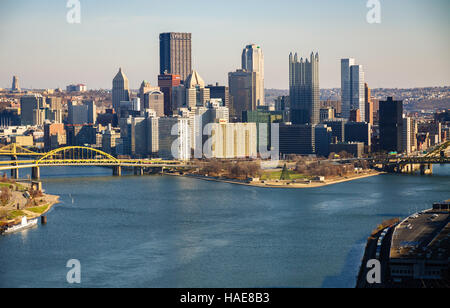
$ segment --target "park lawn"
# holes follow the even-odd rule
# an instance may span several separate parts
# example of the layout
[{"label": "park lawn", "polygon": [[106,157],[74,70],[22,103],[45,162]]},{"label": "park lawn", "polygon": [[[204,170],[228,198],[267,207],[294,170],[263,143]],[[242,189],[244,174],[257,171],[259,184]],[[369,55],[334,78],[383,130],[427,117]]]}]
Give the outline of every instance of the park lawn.
[{"label": "park lawn", "polygon": [[20,184],[16,183],[4,183],[0,182],[0,187],[9,187],[13,186],[13,191],[17,187],[19,191],[23,191],[23,192],[27,190],[28,189],[24,186]]},{"label": "park lawn", "polygon": [[45,205],[43,206],[28,208],[26,210],[37,214],[41,214],[45,212],[48,208],[48,205]]},{"label": "park lawn", "polygon": [[26,215],[23,211],[17,210],[15,210],[8,213],[7,220],[12,220],[16,219],[20,217],[26,216]]},{"label": "park lawn", "polygon": [[[261,180],[265,181],[268,180],[280,180],[282,172],[281,170],[279,171],[272,172],[268,171],[266,172],[262,175]],[[289,170],[289,176],[290,180],[295,180],[304,179],[308,178],[305,175],[294,172],[296,171]]]}]

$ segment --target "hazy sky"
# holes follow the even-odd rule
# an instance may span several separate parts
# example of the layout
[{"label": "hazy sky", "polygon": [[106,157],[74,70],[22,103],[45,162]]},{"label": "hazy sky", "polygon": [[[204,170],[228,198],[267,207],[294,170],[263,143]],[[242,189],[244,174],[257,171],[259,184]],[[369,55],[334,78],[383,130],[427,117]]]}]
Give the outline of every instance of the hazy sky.
[{"label": "hazy sky", "polygon": [[288,55],[291,50],[307,57],[313,50],[320,53],[320,80],[322,88],[340,87],[340,58],[353,57],[364,67],[366,78],[371,87],[414,87],[450,85],[450,59],[449,22],[450,0],[381,0],[382,24],[367,24],[367,0],[278,0],[274,1],[262,0],[170,0],[81,0],[81,24],[67,24],[67,0],[0,0],[0,88],[11,88],[12,75],[19,75],[21,87],[47,88],[64,87],[71,83],[86,83],[89,88],[111,88],[112,79],[121,66],[125,72],[132,88],[138,88],[144,78],[156,85],[159,71],[159,32],[193,32],[193,65],[207,83],[227,83],[227,73],[239,68],[242,50],[247,43],[258,43],[262,48],[265,56],[266,88],[288,88]]}]

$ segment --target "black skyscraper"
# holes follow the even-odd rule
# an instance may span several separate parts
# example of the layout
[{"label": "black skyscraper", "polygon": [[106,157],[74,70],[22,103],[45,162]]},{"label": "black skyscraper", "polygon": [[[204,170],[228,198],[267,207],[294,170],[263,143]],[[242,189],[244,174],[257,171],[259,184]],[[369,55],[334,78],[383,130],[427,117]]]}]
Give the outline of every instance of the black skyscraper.
[{"label": "black skyscraper", "polygon": [[394,101],[392,97],[388,97],[387,101],[380,101],[379,109],[379,113],[380,139],[380,149],[384,151],[392,151],[401,152],[402,150],[403,119],[403,101]]},{"label": "black skyscraper", "polygon": [[192,71],[191,41],[192,37],[191,33],[162,33],[160,36],[160,75],[169,74],[180,75],[183,82]]}]

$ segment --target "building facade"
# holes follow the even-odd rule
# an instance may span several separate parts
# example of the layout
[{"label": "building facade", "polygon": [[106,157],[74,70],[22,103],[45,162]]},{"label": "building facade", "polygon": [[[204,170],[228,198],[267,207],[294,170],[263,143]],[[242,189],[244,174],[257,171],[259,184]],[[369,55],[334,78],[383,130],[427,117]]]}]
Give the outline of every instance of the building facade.
[{"label": "building facade", "polygon": [[319,57],[318,53],[311,53],[310,59],[299,59],[297,54],[293,55],[292,52],[289,57],[289,78],[291,122],[294,124],[318,124],[320,121],[320,102],[319,69]]},{"label": "building facade", "polygon": [[160,75],[168,74],[172,74],[181,76],[181,80],[184,82],[188,76],[192,71],[192,33],[162,33],[160,36]]}]

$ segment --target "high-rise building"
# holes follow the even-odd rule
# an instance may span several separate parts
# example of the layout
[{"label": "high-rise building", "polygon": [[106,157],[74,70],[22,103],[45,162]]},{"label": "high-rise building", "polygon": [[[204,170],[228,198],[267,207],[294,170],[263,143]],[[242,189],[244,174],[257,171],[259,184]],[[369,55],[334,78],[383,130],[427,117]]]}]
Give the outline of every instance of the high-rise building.
[{"label": "high-rise building", "polygon": [[122,71],[120,67],[119,71],[113,80],[112,97],[112,101],[114,110],[119,113],[120,107],[120,102],[123,101],[130,101],[130,96],[129,83],[128,79]]},{"label": "high-rise building", "polygon": [[180,75],[183,82],[184,82],[192,70],[192,42],[191,44],[192,37],[192,33],[162,33],[160,36],[160,75],[169,74]]},{"label": "high-rise building", "polygon": [[208,85],[207,87],[210,91],[210,98],[213,99],[221,99],[224,106],[229,108],[230,106],[229,87],[225,86],[220,86],[217,82],[216,85]]},{"label": "high-rise building", "polygon": [[45,101],[42,95],[38,94],[31,95],[26,95],[22,97],[20,101],[21,109],[21,123],[23,126],[32,125],[38,125],[39,119],[43,115],[36,115],[36,110],[38,112],[45,107]]},{"label": "high-rise building", "polygon": [[365,83],[365,111],[366,115],[365,116],[365,121],[370,124],[373,125],[374,125],[374,105],[371,98],[371,89],[369,88],[367,83]]},{"label": "high-rise building", "polygon": [[371,127],[370,123],[355,121],[357,122],[350,122],[346,123],[345,128],[345,142],[362,142],[368,147],[368,151],[370,151],[371,143]]},{"label": "high-rise building", "polygon": [[351,58],[346,59],[341,59],[341,89],[342,111],[342,118],[349,119],[351,110],[360,109],[361,119],[366,119],[365,106],[365,85],[364,80],[365,78],[363,68],[361,65],[355,65],[355,59]]},{"label": "high-rise building", "polygon": [[359,110],[360,116],[359,121],[365,121],[365,88],[363,67],[360,65],[352,65],[351,68],[351,105],[350,110]]},{"label": "high-rise building", "polygon": [[242,111],[253,111],[257,109],[256,91],[257,73],[255,72],[250,72],[243,70],[236,70],[238,71],[229,73],[230,106],[231,105],[230,112],[235,121],[240,121],[242,118]]},{"label": "high-rise building", "polygon": [[159,140],[159,156],[164,159],[190,160],[191,156],[191,147],[189,123],[189,119],[178,117],[168,117],[164,118],[159,118],[158,138]]},{"label": "high-rise building", "polygon": [[205,88],[205,83],[198,73],[195,69],[187,78],[185,81],[186,96],[185,98],[186,100],[184,104],[185,107],[194,107],[205,106],[210,99],[210,92],[209,88]]},{"label": "high-rise building", "polygon": [[386,101],[380,101],[379,110],[380,143],[380,149],[386,151],[390,151],[401,152],[403,145],[403,101],[394,101],[392,97],[388,97]]},{"label": "high-rise building", "polygon": [[414,119],[409,117],[405,117],[404,119],[403,117],[403,141],[402,139],[403,145],[402,150],[408,155],[418,150],[417,145],[418,124],[417,123]]},{"label": "high-rise building", "polygon": [[289,76],[291,115],[291,121],[295,124],[318,124],[320,121],[320,102],[319,69],[319,57],[318,53],[311,53],[310,59],[299,59],[297,54],[293,55],[292,52],[289,57]]},{"label": "high-rise building", "polygon": [[21,90],[19,84],[19,78],[17,76],[13,76],[12,87],[12,91],[19,91]]},{"label": "high-rise building", "polygon": [[308,155],[316,153],[316,125],[310,125],[282,124],[279,131],[280,133],[279,145],[280,147],[280,153],[285,154],[291,154]]},{"label": "high-rise building", "polygon": [[74,125],[95,124],[97,116],[95,102],[91,100],[86,100],[81,103],[74,101],[70,101],[68,104],[68,124]]},{"label": "high-rise building", "polygon": [[211,149],[210,147],[211,153],[207,153],[213,158],[225,159],[244,158],[257,158],[257,142],[256,144],[257,130],[256,123],[216,123],[211,125],[211,134],[210,139]]},{"label": "high-rise building", "polygon": [[138,96],[143,103],[144,109],[145,107],[145,94],[149,93],[153,91],[158,91],[161,89],[158,87],[153,87],[148,81],[144,80],[141,85],[140,89],[139,90],[139,94]]},{"label": "high-rise building", "polygon": [[154,111],[155,112],[157,117],[164,117],[164,93],[160,91],[153,91],[146,93],[144,96],[144,110],[150,109]]},{"label": "high-rise building", "polygon": [[181,77],[180,75],[168,74],[163,74],[158,76],[158,85],[160,89],[164,94],[164,114],[167,116],[171,116],[176,108],[174,108],[172,99],[173,95],[173,88],[179,86],[181,83]]},{"label": "high-rise building", "polygon": [[256,100],[257,106],[263,106],[265,101],[264,80],[264,56],[261,48],[258,45],[252,44],[246,46],[242,54],[242,69],[249,72],[256,72]]}]

